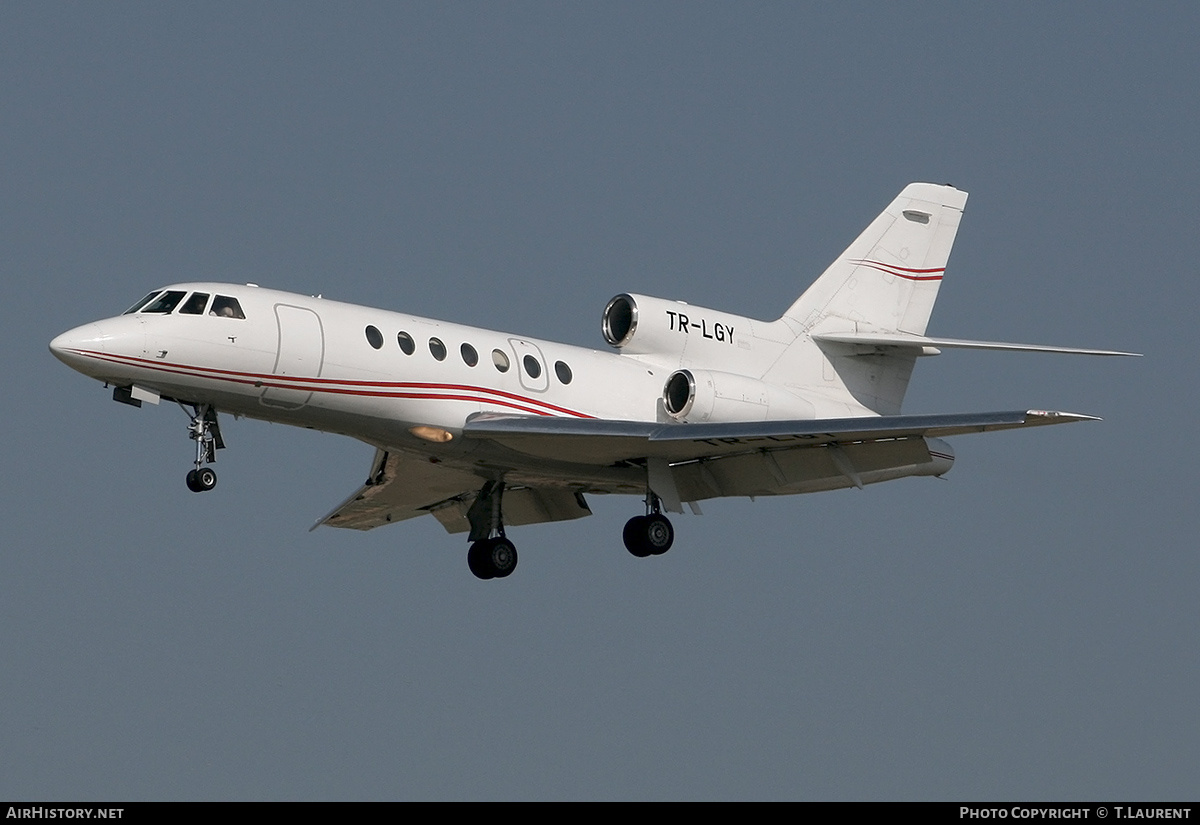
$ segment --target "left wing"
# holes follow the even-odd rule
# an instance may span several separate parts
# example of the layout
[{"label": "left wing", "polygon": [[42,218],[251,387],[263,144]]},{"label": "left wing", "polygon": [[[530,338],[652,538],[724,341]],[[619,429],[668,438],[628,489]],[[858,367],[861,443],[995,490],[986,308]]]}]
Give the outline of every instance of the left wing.
[{"label": "left wing", "polygon": [[611,463],[629,459],[660,458],[674,463],[718,458],[755,450],[856,443],[922,437],[941,437],[1099,419],[1093,416],[1066,412],[1030,410],[1018,411],[937,415],[874,416],[837,419],[792,420],[694,424],[642,422],[482,413],[470,419],[464,427],[464,436],[489,439],[531,456],[592,463]]},{"label": "left wing", "polygon": [[863,485],[908,476],[944,474],[953,464],[953,452],[938,437],[1089,420],[1092,416],[1033,410],[949,415],[925,415],[695,424],[673,424],[480,414],[465,425],[463,436],[489,440],[527,456],[531,466],[540,461],[587,462],[626,472],[622,487],[596,485],[594,491],[635,492],[638,477],[654,491],[669,512],[682,512],[682,503],[724,496],[786,495]]}]

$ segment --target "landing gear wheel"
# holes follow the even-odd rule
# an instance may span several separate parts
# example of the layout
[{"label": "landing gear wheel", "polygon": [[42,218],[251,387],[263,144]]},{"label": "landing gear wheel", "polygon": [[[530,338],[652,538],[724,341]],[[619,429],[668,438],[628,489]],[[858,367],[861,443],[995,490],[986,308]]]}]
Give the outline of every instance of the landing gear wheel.
[{"label": "landing gear wheel", "polygon": [[216,486],[216,475],[215,471],[207,467],[195,469],[188,472],[186,478],[186,484],[189,489],[194,492],[203,492],[211,490]]},{"label": "landing gear wheel", "polygon": [[644,527],[646,543],[652,555],[660,555],[668,551],[672,547],[674,537],[673,528],[669,520],[660,514],[655,514],[646,517],[647,521]]},{"label": "landing gear wheel", "polygon": [[644,523],[648,520],[649,516],[637,516],[630,519],[626,524],[623,531],[623,540],[626,548],[634,557],[643,558],[650,556],[652,552],[646,544]]},{"label": "landing gear wheel", "polygon": [[629,552],[636,557],[643,558],[653,555],[660,555],[669,550],[673,542],[673,529],[668,519],[660,514],[633,517],[626,523],[623,533],[623,541]]},{"label": "landing gear wheel", "polygon": [[468,567],[475,576],[481,579],[503,578],[509,576],[515,569],[518,559],[516,547],[503,536],[474,542],[470,547],[468,553]]},{"label": "landing gear wheel", "polygon": [[488,559],[491,567],[496,578],[505,578],[514,571],[518,561],[516,548],[510,541],[503,537],[490,539],[491,543],[488,554]]},{"label": "landing gear wheel", "polygon": [[201,492],[212,490],[217,483],[217,479],[215,471],[208,467],[202,467],[195,471],[195,483],[198,491]]},{"label": "landing gear wheel", "polygon": [[494,578],[495,574],[491,567],[488,555],[490,548],[490,540],[482,540],[471,543],[467,557],[468,567],[473,575],[482,580]]}]

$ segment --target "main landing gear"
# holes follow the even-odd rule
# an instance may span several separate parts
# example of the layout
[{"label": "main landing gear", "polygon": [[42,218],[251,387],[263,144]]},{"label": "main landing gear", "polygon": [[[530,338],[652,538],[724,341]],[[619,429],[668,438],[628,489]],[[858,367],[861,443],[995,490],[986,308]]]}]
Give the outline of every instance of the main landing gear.
[{"label": "main landing gear", "polygon": [[514,571],[518,560],[516,548],[505,536],[501,535],[495,537],[476,541],[470,545],[467,558],[469,568],[476,577],[483,580],[506,577]]},{"label": "main landing gear", "polygon": [[518,561],[518,556],[515,546],[505,537],[502,519],[501,501],[505,483],[501,481],[489,481],[484,484],[468,512],[471,529],[469,537],[471,543],[467,558],[469,568],[476,577],[484,580],[507,577],[514,571]]},{"label": "main landing gear", "polygon": [[224,448],[215,409],[209,404],[193,404],[191,413],[181,402],[180,406],[191,419],[188,429],[190,438],[196,442],[195,467],[187,473],[186,480],[187,487],[194,492],[205,492],[214,488],[217,480],[215,470],[204,465],[215,461],[217,449]]},{"label": "main landing gear", "polygon": [[[518,560],[516,548],[505,536],[501,513],[501,501],[505,486],[503,481],[487,481],[477,494],[467,514],[471,526],[467,559],[469,570],[479,579],[505,578],[514,571]],[[646,514],[632,518],[626,523],[623,533],[624,544],[631,554],[640,558],[663,554],[671,548],[674,538],[674,530],[669,520],[661,513],[661,500],[649,490],[646,499]]]},{"label": "main landing gear", "polygon": [[674,534],[672,524],[661,512],[661,506],[659,498],[651,492],[647,497],[647,514],[630,519],[626,524],[623,531],[624,544],[630,553],[636,557],[643,558],[653,555],[660,555],[668,551],[673,544]]}]

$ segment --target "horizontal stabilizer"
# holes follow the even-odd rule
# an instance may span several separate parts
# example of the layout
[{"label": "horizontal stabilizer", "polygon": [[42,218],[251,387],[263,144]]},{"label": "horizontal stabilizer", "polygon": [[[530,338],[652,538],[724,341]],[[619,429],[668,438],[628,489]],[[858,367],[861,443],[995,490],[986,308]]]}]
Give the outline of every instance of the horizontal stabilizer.
[{"label": "horizontal stabilizer", "polygon": [[812,338],[818,343],[830,343],[885,348],[923,349],[929,347],[1008,351],[1041,352],[1108,356],[1129,356],[1140,357],[1140,353],[1117,351],[1003,342],[981,341],[947,338],[938,338],[897,333],[851,332],[830,332],[814,334]]}]

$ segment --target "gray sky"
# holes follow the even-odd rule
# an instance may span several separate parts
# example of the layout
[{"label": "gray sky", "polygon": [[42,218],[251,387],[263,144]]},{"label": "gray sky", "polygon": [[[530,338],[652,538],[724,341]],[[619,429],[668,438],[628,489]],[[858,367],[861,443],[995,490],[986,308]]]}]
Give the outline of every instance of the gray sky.
[{"label": "gray sky", "polygon": [[[1200,766],[1197,455],[1196,270],[1200,13],[1193,4],[300,4],[0,4],[0,259],[7,368],[0,575],[0,799],[777,798],[802,799],[1195,799]],[[466,543],[428,518],[366,533],[307,527],[362,482],[372,449],[342,438],[249,421],[227,422],[217,490],[197,497],[182,484],[192,454],[183,413],[167,407],[131,409],[53,359],[45,344],[61,330],[121,311],[155,285],[197,279],[245,281],[600,348],[599,312],[611,295],[628,290],[774,319],[911,180],[950,182],[972,194],[930,328],[930,334],[1138,350],[1142,360],[952,352],[919,364],[905,412],[960,412],[1036,407],[1101,414],[1105,422],[955,439],[958,462],[949,476],[802,497],[705,503],[705,516],[676,518],[676,547],[658,560],[634,560],[619,539],[636,499],[594,497],[590,520],[514,529],[522,566],[505,582],[478,582],[465,568]]]}]

